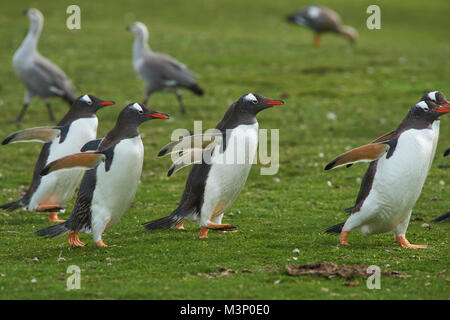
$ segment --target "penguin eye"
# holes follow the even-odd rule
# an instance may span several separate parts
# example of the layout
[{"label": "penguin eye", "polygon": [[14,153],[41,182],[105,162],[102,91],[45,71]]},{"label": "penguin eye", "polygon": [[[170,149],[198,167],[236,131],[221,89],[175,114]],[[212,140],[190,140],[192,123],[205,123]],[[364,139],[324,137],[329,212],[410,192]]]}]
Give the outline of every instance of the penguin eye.
[{"label": "penguin eye", "polygon": [[253,104],[257,104],[258,102],[258,100],[253,100],[251,101]]},{"label": "penguin eye", "polygon": [[426,112],[430,111],[429,110],[429,107],[427,107],[429,106],[425,107],[422,109]]},{"label": "penguin eye", "polygon": [[140,114],[141,114],[145,113],[141,110],[138,110],[139,115]]}]

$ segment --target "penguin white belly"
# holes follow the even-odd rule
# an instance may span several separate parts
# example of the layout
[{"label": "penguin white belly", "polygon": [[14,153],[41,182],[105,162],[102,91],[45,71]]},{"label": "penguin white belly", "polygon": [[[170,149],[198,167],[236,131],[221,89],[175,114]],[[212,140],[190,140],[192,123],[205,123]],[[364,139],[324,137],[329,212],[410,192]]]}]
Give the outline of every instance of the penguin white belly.
[{"label": "penguin white belly", "polygon": [[[67,203],[72,197],[75,190],[82,178],[84,171],[76,168],[76,169],[57,171],[51,174],[42,177],[38,187],[31,198],[28,209],[33,210],[37,208],[39,204],[52,205],[57,205],[61,206]],[[79,152],[83,145],[89,141],[94,140],[96,136],[98,121],[96,116],[91,118],[81,118],[71,123],[65,139],[62,143],[59,143],[59,137],[55,138],[50,145],[48,158],[46,164],[65,156]]]},{"label": "penguin white belly", "polygon": [[142,170],[144,151],[143,145],[140,136],[122,140],[115,146],[113,158],[109,171],[105,171],[105,164],[101,163],[98,167],[96,173],[96,185],[93,196],[91,206],[91,223],[94,233],[97,228],[108,228],[117,223],[130,206],[135,196]]},{"label": "penguin white belly", "polygon": [[205,227],[207,223],[221,214],[230,207],[244,186],[256,153],[258,142],[258,123],[250,125],[240,125],[232,130],[227,142],[227,146],[223,154],[216,153],[212,158],[212,163],[205,187],[203,205],[201,211],[201,225]]},{"label": "penguin white belly", "polygon": [[349,219],[353,219],[352,224],[358,225],[362,233],[367,234],[381,233],[393,231],[399,224],[407,219],[422,190],[432,160],[433,142],[436,134],[434,130],[426,129],[419,130],[411,129],[402,133],[399,138],[396,148],[392,156],[388,160],[385,155],[379,159],[371,190],[368,196],[365,200],[359,212],[355,213]]}]

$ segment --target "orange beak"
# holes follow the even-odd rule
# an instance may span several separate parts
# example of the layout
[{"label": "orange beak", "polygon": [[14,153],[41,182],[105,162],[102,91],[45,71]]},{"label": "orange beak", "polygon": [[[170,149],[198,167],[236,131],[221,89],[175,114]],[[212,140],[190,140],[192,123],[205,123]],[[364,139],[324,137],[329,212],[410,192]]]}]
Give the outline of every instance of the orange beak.
[{"label": "orange beak", "polygon": [[162,113],[150,113],[146,115],[153,117],[154,118],[164,119],[168,119],[169,117],[169,115]]},{"label": "orange beak", "polygon": [[113,105],[116,103],[113,101],[103,101],[99,103],[101,104],[99,105],[106,106]]},{"label": "orange beak", "polygon": [[270,100],[263,102],[268,105],[283,105],[284,103],[284,101],[280,100]]},{"label": "orange beak", "polygon": [[436,111],[442,113],[450,113],[450,104],[441,104],[438,106],[440,107],[435,110]]}]

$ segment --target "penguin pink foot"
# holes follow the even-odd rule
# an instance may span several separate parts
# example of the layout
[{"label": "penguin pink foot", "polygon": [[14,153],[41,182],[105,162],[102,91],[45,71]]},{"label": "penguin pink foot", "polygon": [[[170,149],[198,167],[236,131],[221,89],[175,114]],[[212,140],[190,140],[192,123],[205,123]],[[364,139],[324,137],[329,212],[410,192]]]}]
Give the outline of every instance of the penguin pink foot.
[{"label": "penguin pink foot", "polygon": [[183,221],[174,227],[177,229],[180,230],[186,230],[184,227],[184,221]]},{"label": "penguin pink foot", "polygon": [[74,231],[70,231],[68,234],[68,242],[70,246],[75,247],[84,247],[85,245],[84,243],[79,240],[79,233]]},{"label": "penguin pink foot", "polygon": [[199,234],[199,238],[201,239],[208,238],[207,236],[209,229],[207,228],[202,227]]},{"label": "penguin pink foot", "polygon": [[109,246],[105,244],[101,238],[100,240],[96,242],[97,247],[107,247]]},{"label": "penguin pink foot", "polygon": [[64,222],[67,220],[59,219],[58,216],[58,212],[51,212],[49,213],[49,217],[48,221],[50,222],[59,223]]},{"label": "penguin pink foot", "polygon": [[209,229],[213,229],[221,231],[226,231],[238,228],[238,226],[229,224],[218,224],[210,222],[211,223],[207,223],[207,228]]},{"label": "penguin pink foot", "polygon": [[341,245],[350,246],[350,245],[347,241],[348,236],[350,233],[351,232],[347,231],[342,230],[340,236],[340,243]]},{"label": "penguin pink foot", "polygon": [[426,245],[416,245],[410,244],[410,243],[406,238],[405,236],[396,236],[396,240],[403,248],[418,249],[426,249],[430,247]]}]

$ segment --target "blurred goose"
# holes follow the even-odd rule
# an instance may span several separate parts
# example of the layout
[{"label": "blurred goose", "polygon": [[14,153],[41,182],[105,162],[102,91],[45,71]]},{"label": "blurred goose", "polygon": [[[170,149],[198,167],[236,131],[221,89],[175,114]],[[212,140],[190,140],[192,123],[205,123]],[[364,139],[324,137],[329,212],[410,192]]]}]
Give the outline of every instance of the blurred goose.
[{"label": "blurred goose", "polygon": [[27,35],[13,57],[13,65],[16,72],[21,81],[25,84],[26,88],[23,107],[17,119],[17,123],[21,121],[33,97],[37,96],[41,98],[45,101],[51,122],[55,120],[48,98],[54,96],[58,96],[64,99],[71,105],[75,100],[75,90],[65,73],[57,66],[39,54],[37,47],[38,42],[43,26],[44,18],[41,12],[36,9],[32,8],[24,11],[30,20],[30,27]]},{"label": "blurred goose", "polygon": [[180,104],[181,112],[185,114],[185,107],[182,98],[180,88],[185,88],[192,91],[197,95],[203,96],[203,89],[198,86],[194,75],[186,66],[173,58],[165,54],[153,52],[148,45],[148,29],[142,22],[136,22],[130,26],[126,28],[135,34],[135,39],[133,47],[133,62],[134,68],[139,77],[143,79],[146,84],[146,90],[143,104],[147,104],[150,95],[158,91],[174,91]]},{"label": "blurred goose", "polygon": [[339,15],[334,11],[328,8],[316,6],[310,6],[300,9],[299,11],[287,17],[287,20],[297,24],[306,26],[315,31],[314,43],[316,48],[320,48],[320,37],[322,33],[329,32],[333,32],[348,38],[352,44],[355,44],[358,38],[358,32],[352,27],[343,25]]}]

